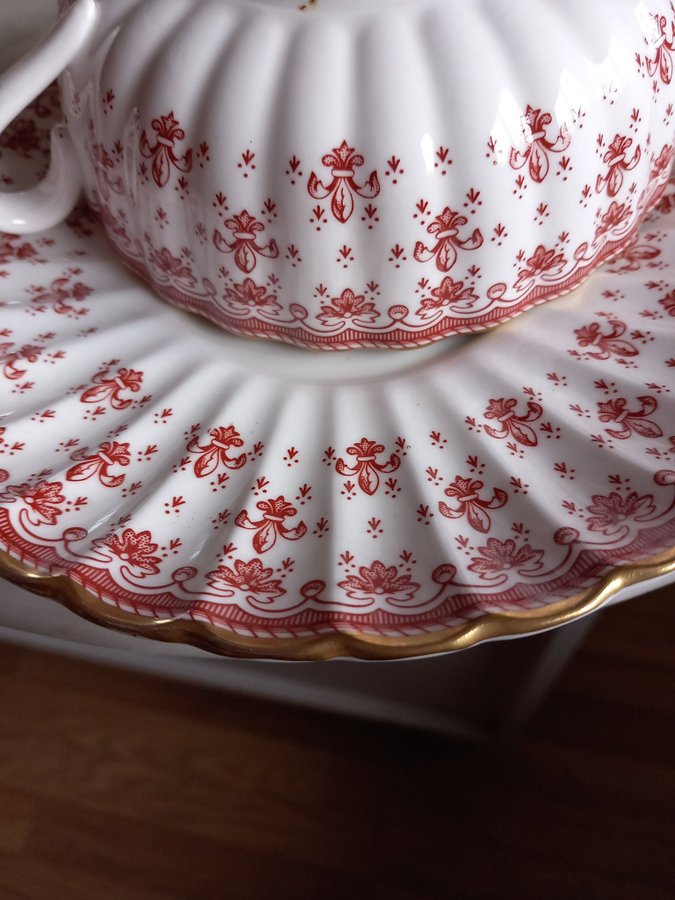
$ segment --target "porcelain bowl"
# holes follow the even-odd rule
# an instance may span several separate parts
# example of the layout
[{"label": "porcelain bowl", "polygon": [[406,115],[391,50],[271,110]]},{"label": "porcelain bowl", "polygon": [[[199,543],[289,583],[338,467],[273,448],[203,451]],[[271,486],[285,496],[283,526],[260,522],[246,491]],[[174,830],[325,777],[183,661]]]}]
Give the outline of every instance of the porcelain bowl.
[{"label": "porcelain bowl", "polygon": [[78,152],[88,200],[94,205],[117,252],[166,300],[207,317],[228,331],[316,348],[413,347],[456,333],[480,331],[577,286],[601,263],[624,249],[665,188],[673,156],[673,55],[675,51],[675,10],[669,0],[567,0],[562,4],[536,0],[321,0],[301,6],[297,0],[101,0],[95,42],[66,70],[61,83],[69,130]]}]

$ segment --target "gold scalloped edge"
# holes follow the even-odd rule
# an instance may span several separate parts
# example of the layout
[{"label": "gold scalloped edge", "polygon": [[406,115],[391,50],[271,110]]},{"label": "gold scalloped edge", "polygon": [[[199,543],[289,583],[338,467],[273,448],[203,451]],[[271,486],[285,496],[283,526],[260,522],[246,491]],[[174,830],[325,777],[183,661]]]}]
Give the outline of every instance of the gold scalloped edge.
[{"label": "gold scalloped edge", "polygon": [[212,653],[228,657],[270,659],[293,661],[322,661],[340,657],[370,660],[393,660],[444,653],[465,649],[489,640],[533,634],[569,623],[598,610],[623,589],[675,573],[675,554],[673,550],[618,568],[584,591],[541,608],[486,614],[469,623],[429,634],[396,638],[364,635],[347,631],[297,638],[258,638],[238,635],[218,626],[191,620],[145,618],[108,604],[66,576],[42,573],[0,550],[0,577],[41,596],[52,598],[81,617],[103,627],[131,635],[171,643],[189,644]]}]

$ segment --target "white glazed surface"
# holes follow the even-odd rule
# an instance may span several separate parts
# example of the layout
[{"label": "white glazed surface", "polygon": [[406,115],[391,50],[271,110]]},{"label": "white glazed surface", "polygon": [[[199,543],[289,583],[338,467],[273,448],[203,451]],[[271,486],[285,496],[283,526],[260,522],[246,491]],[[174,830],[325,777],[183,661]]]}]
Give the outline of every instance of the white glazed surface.
[{"label": "white glazed surface", "polygon": [[[119,265],[87,210],[81,209],[65,225],[32,239],[0,235],[0,411],[0,545],[33,567],[63,573],[115,606],[146,618],[210,622],[227,635],[290,637],[347,632],[367,641],[374,636],[416,636],[476,621],[489,612],[541,608],[581,589],[628,562],[675,546],[675,355],[675,197],[672,187],[630,248],[617,263],[600,271],[581,289],[460,346],[440,342],[414,353],[356,351],[326,355],[235,338],[162,303]],[[30,143],[59,108],[51,93],[15,128],[25,141],[1,148],[0,177],[18,187],[30,181],[45,149]]]},{"label": "white glazed surface", "polygon": [[119,254],[165,298],[204,315],[231,331],[313,347],[416,346],[453,333],[484,329],[576,286],[600,263],[625,247],[664,186],[672,158],[675,12],[669,0],[568,0],[564,3],[523,0],[328,2],[301,11],[295,0],[100,0],[100,21],[92,45],[69,69],[61,82],[87,193]]}]

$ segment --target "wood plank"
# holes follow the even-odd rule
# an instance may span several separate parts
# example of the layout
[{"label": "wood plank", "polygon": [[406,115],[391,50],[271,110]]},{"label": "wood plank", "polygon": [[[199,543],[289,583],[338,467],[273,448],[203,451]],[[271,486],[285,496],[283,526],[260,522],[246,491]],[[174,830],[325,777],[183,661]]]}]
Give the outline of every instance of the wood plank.
[{"label": "wood plank", "polygon": [[0,671],[0,900],[205,900],[333,900],[430,900],[517,897],[521,900],[670,900],[675,894],[672,812],[675,807],[675,655],[671,650],[675,629],[675,598],[672,588],[607,611],[519,743],[478,748],[427,735],[298,710],[14,647]]}]

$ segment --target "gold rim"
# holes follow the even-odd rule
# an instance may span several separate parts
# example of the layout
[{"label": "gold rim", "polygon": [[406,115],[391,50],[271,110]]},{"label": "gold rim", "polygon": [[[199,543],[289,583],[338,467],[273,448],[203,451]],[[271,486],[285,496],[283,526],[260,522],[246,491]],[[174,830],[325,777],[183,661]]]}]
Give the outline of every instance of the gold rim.
[{"label": "gold rim", "polygon": [[551,603],[543,609],[486,614],[474,622],[432,634],[399,638],[373,637],[347,632],[301,638],[262,638],[242,637],[218,627],[195,621],[145,619],[111,606],[65,576],[44,574],[0,551],[0,577],[40,595],[54,599],[78,615],[98,625],[128,634],[171,643],[186,643],[222,656],[302,661],[316,661],[345,657],[373,660],[392,660],[462,650],[491,639],[532,634],[568,623],[597,610],[622,589],[675,573],[675,552],[671,551],[616,569],[594,586],[571,597]]}]

